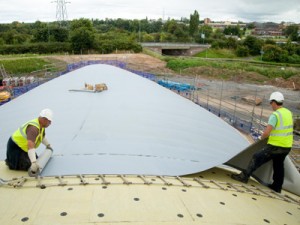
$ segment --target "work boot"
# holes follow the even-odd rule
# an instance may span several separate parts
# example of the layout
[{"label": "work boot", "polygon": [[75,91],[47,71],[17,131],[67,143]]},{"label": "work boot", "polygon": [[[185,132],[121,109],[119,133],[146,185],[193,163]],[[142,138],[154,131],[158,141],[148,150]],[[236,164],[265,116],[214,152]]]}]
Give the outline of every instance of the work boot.
[{"label": "work boot", "polygon": [[276,187],[272,184],[269,184],[268,187],[274,191],[278,193],[281,193],[281,188]]},{"label": "work boot", "polygon": [[231,177],[233,179],[241,182],[246,183],[248,182],[249,176],[245,175],[242,171],[240,174],[232,174]]}]

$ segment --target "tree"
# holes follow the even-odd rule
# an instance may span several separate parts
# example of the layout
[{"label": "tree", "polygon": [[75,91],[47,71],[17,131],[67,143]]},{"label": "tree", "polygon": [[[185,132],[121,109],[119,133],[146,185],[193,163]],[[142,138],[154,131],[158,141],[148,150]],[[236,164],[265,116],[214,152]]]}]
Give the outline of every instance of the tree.
[{"label": "tree", "polygon": [[0,46],[5,44],[5,40],[4,42],[3,38],[0,37]]},{"label": "tree", "polygon": [[263,60],[266,61],[284,62],[285,61],[288,59],[288,52],[284,50],[283,51],[280,47],[273,45],[265,45],[263,49],[264,51]]},{"label": "tree", "polygon": [[299,27],[296,25],[291,25],[287,27],[284,31],[284,32],[291,40],[292,41],[296,41],[300,40],[298,33]]},{"label": "tree", "polygon": [[217,49],[221,48],[222,49],[227,47],[227,42],[224,40],[220,39],[218,40],[214,40],[212,43],[211,47]]},{"label": "tree", "polygon": [[267,39],[266,41],[265,39],[265,44],[277,45],[276,44],[276,42],[275,41],[271,39]]},{"label": "tree", "polygon": [[8,44],[12,44],[10,45],[17,44],[23,44],[28,38],[29,40],[29,35],[23,34],[18,33],[16,30],[12,29],[12,30],[7,31],[3,33],[2,34],[1,36],[5,43]]},{"label": "tree", "polygon": [[226,35],[235,35],[240,37],[241,36],[241,32],[240,27],[239,25],[235,26],[228,26],[224,29],[223,33]]},{"label": "tree", "polygon": [[143,33],[142,40],[144,42],[154,42],[155,39],[154,38],[152,35],[145,33],[144,35]]},{"label": "tree", "polygon": [[190,41],[189,38],[188,32],[185,32],[184,27],[185,26],[179,26],[175,29],[174,34],[178,42],[188,42]]},{"label": "tree", "polygon": [[236,51],[236,55],[239,57],[245,57],[249,55],[249,50],[247,46],[239,45],[238,44]]},{"label": "tree", "polygon": [[195,37],[195,41],[198,43],[204,44],[202,43],[207,43],[210,41],[208,41],[211,36],[213,32],[213,31],[212,27],[211,27],[207,25],[204,25],[199,28],[199,34]]},{"label": "tree", "polygon": [[[172,20],[168,20],[164,25],[163,30],[166,31],[162,33],[161,36],[161,41],[164,42],[168,41],[171,42],[177,41],[181,42],[185,42],[189,40],[188,33],[188,29],[186,25],[177,23],[173,18]],[[166,34],[167,33],[169,34]]]},{"label": "tree", "polygon": [[162,32],[160,35],[160,42],[173,42],[175,39],[174,35],[171,34],[167,32]]},{"label": "tree", "polygon": [[79,28],[84,27],[89,30],[93,31],[94,29],[92,22],[88,19],[80,18],[82,19],[76,19],[72,21],[70,26],[70,30],[73,31]]},{"label": "tree", "polygon": [[85,51],[93,48],[94,46],[95,35],[92,31],[85,27],[81,27],[71,32],[71,41],[72,47],[76,54],[77,53],[81,53]]},{"label": "tree", "polygon": [[49,35],[50,33],[48,28],[46,27],[42,27],[35,29],[33,33],[33,42],[48,42],[49,40]]},{"label": "tree", "polygon": [[249,51],[250,54],[253,55],[259,55],[263,45],[263,41],[253,36],[247,36],[243,43],[243,45],[248,47]]},{"label": "tree", "polygon": [[69,33],[67,29],[68,28],[60,27],[51,27],[53,28],[49,29],[50,36],[52,39],[52,41],[59,42],[66,42],[68,41]]},{"label": "tree", "polygon": [[177,23],[173,18],[172,20],[170,20],[166,21],[163,27],[163,31],[173,34],[176,29],[178,24]]},{"label": "tree", "polygon": [[256,24],[252,22],[252,23],[247,24],[247,28],[249,29],[253,29],[257,26],[254,25]]},{"label": "tree", "polygon": [[131,33],[123,30],[116,29],[110,31],[106,33],[98,34],[96,35],[95,48],[98,52],[103,53],[111,53],[117,49],[118,50],[124,50],[128,51],[128,50],[136,52],[140,52],[143,48],[135,41],[136,39],[135,33]]},{"label": "tree", "polygon": [[91,21],[87,19],[81,19],[77,20],[73,20],[71,23],[70,32],[70,37],[71,43],[73,50],[77,53],[82,53],[82,52],[93,48],[94,47],[95,37],[95,29],[94,29]]},{"label": "tree", "polygon": [[200,18],[199,14],[195,9],[193,16],[191,13],[190,17],[189,32],[190,36],[194,37],[198,35],[199,31],[199,20],[200,22],[199,18]]},{"label": "tree", "polygon": [[236,39],[232,37],[230,37],[226,40],[227,46],[227,48],[232,49],[236,49],[238,45],[238,43]]},{"label": "tree", "polygon": [[296,54],[296,45],[291,42],[291,40],[288,40],[286,44],[282,46],[282,49],[287,50],[290,56],[291,55]]}]

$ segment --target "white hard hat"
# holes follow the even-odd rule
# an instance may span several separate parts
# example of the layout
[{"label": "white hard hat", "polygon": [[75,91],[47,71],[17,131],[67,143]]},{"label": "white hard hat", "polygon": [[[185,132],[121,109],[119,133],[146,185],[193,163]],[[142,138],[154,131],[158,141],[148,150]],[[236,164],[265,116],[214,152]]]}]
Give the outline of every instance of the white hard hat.
[{"label": "white hard hat", "polygon": [[52,110],[48,109],[43,109],[40,113],[40,117],[42,117],[46,118],[51,121],[52,121],[53,117],[53,113]]},{"label": "white hard hat", "polygon": [[284,97],[282,93],[280,92],[274,92],[270,95],[270,99],[268,100],[272,101],[273,100],[277,102],[282,103],[284,101]]}]

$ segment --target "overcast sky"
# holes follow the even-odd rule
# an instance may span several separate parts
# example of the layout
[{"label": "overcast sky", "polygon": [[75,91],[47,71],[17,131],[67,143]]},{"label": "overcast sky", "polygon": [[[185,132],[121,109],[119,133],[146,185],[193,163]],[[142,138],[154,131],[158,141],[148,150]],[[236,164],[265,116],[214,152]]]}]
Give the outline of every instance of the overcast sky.
[{"label": "overcast sky", "polygon": [[[179,19],[183,17],[189,18],[196,9],[200,15],[200,19],[209,18],[215,21],[236,21],[251,22],[255,21],[260,22],[275,22],[279,23],[283,21],[288,22],[300,23],[300,0],[207,0],[150,0],[146,1],[138,0],[128,0],[124,1],[118,0],[65,0],[66,4],[68,19],[70,20],[82,18],[95,19],[103,19],[107,18],[114,19],[118,18],[129,19],[143,19],[147,17],[150,19],[166,19],[170,18]],[[38,20],[43,22],[56,21],[56,8],[58,0],[0,0],[0,23],[10,23],[14,21],[25,22],[34,22]]]}]

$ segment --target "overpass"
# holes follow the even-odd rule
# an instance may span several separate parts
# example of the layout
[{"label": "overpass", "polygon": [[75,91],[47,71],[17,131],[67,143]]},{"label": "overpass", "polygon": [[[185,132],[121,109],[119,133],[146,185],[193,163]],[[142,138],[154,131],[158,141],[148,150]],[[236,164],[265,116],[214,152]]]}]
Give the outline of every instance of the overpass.
[{"label": "overpass", "polygon": [[211,45],[207,44],[184,43],[161,43],[143,42],[145,43],[141,43],[141,44],[143,48],[147,48],[160,54],[165,55],[182,55],[191,56],[203,51],[205,51],[208,47],[209,49]]}]

